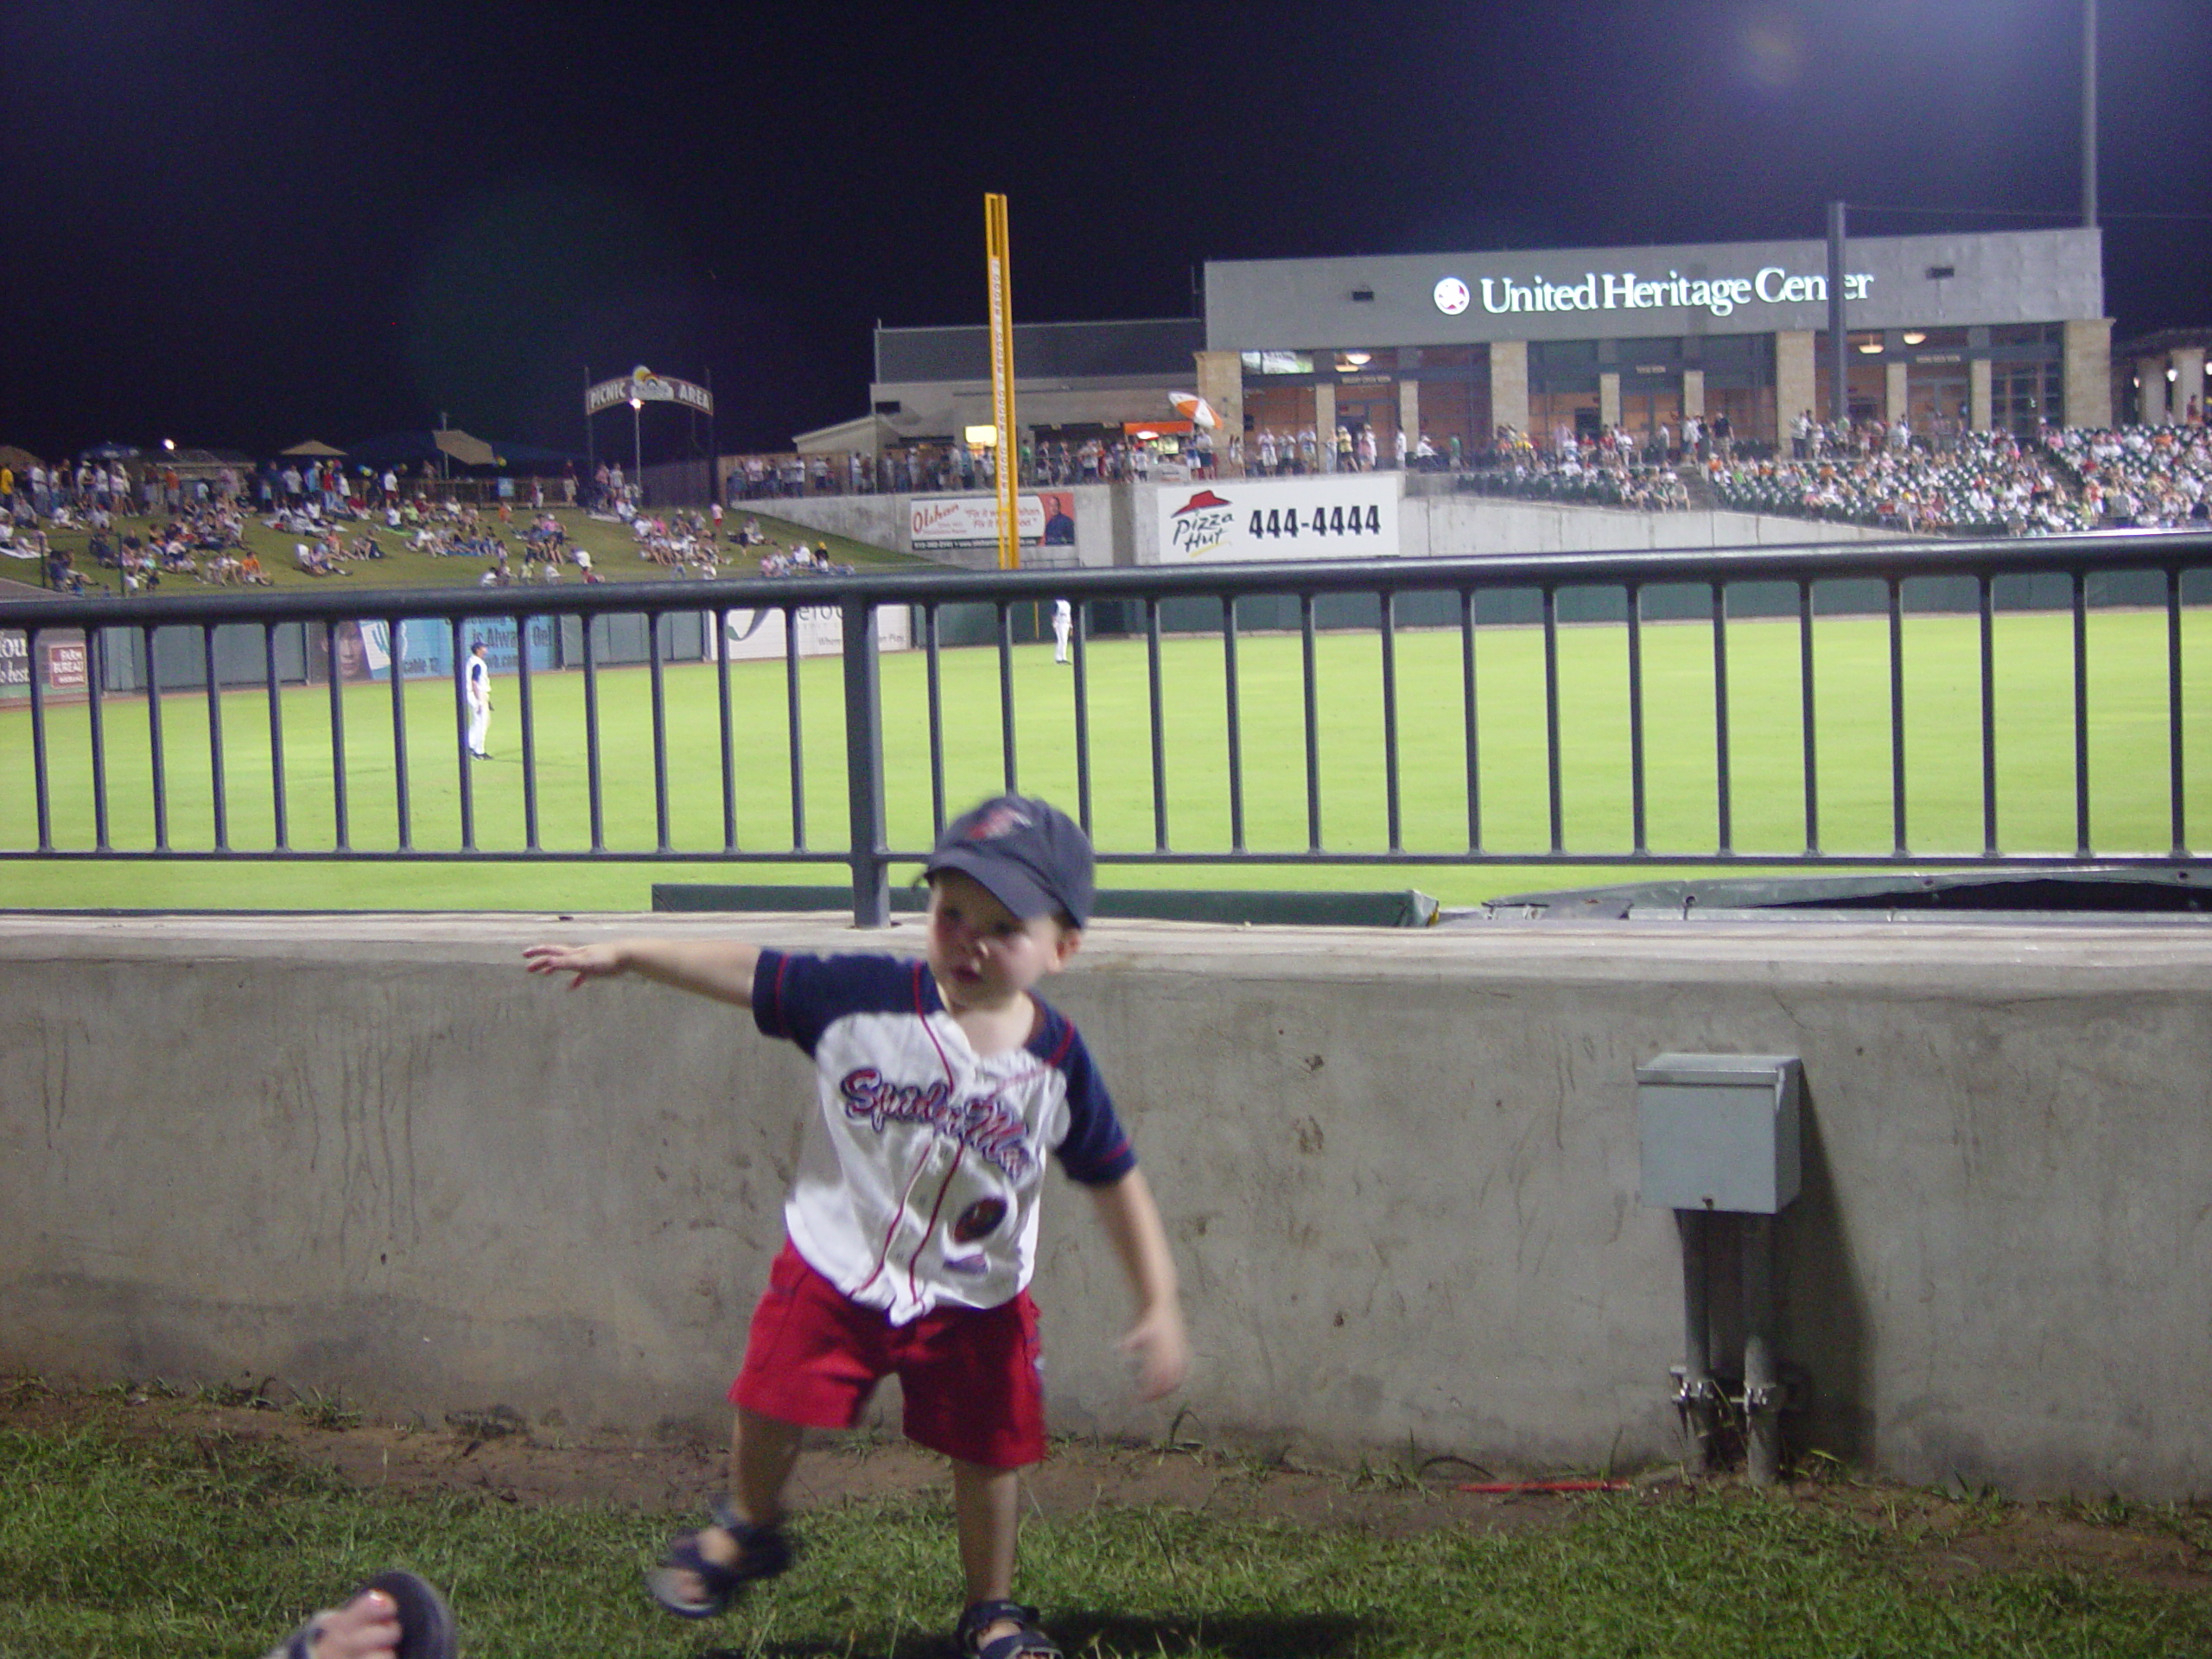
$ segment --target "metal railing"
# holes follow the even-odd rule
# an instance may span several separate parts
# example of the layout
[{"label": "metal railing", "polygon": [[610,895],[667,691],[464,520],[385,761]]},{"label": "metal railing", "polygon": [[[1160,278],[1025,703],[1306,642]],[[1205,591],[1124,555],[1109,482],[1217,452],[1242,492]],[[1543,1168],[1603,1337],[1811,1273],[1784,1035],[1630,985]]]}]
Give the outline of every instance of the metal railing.
[{"label": "metal railing", "polygon": [[[892,868],[922,861],[951,810],[948,778],[997,761],[988,786],[1021,786],[1018,735],[1050,716],[1053,770],[1106,864],[2064,867],[2083,862],[2192,867],[2185,767],[2193,662],[2212,650],[2212,535],[2175,534],[1764,550],[963,574],[926,572],[543,590],[327,591],[1,604],[0,859],[557,861],[843,865],[861,924],[884,920]],[[1976,770],[1975,844],[1929,847],[1908,837],[1909,625],[1948,612],[1976,681],[1953,741]],[[2018,652],[2070,652],[2068,702],[2015,757],[2071,787],[2071,825],[2007,845],[1999,834],[2000,631],[2040,616]],[[2136,618],[2120,647],[2135,775],[2153,752],[2165,770],[2155,836],[2103,846],[2093,834],[2091,618],[2109,612]],[[488,828],[459,664],[472,637],[512,628],[520,770],[496,786],[518,810],[518,832]],[[1751,785],[1770,824],[1776,771],[1797,772],[1788,825],[1751,845],[1739,833],[1745,721],[1779,711],[1797,738]],[[1654,835],[1658,756],[1692,771],[1709,840]],[[908,626],[892,711],[924,767],[900,758],[901,810],[887,810],[885,617]],[[1862,695],[1847,709],[1818,707],[1823,631],[1847,624]],[[1370,652],[1356,702],[1375,693],[1372,738],[1334,736],[1344,653]],[[1077,616],[1065,678],[1022,645],[1060,597]],[[1541,745],[1542,787],[1503,811],[1496,750]],[[1864,820],[1885,794],[1885,833],[1854,847],[1823,832],[1839,796]],[[387,659],[380,677],[350,683],[347,639],[381,624]],[[781,664],[732,663],[738,636],[781,620]],[[847,821],[842,846],[816,838],[809,808],[840,784]],[[1569,811],[1592,744],[1626,774]],[[200,835],[180,833],[179,747],[206,773],[186,791]],[[1492,656],[1523,662],[1516,706],[1498,709]],[[135,779],[143,751],[132,833],[118,833],[119,767]],[[843,734],[809,746],[807,715],[834,701]],[[1734,658],[1756,626],[1766,665],[1748,687]],[[576,834],[548,830],[549,799],[573,803],[582,774]],[[628,740],[608,732],[610,686],[639,715]],[[145,737],[124,741],[117,715],[135,703]],[[1110,753],[1097,752],[1103,696],[1113,704]],[[788,824],[761,830],[761,803],[788,809]],[[956,665],[969,713],[947,721]],[[175,712],[180,683],[205,715]],[[1327,834],[1332,816],[1371,829]]]}]

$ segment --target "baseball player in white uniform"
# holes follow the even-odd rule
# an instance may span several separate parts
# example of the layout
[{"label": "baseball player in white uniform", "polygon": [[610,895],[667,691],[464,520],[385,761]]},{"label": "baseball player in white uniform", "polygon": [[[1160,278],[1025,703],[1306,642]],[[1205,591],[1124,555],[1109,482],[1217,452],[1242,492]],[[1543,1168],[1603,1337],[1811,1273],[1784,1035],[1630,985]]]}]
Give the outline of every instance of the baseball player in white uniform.
[{"label": "baseball player in white uniform", "polygon": [[471,754],[479,760],[490,759],[485,747],[493,706],[490,691],[490,675],[485,643],[479,641],[472,645],[466,671],[466,696],[470,716],[467,743]]},{"label": "baseball player in white uniform", "polygon": [[1070,648],[1072,629],[1072,613],[1071,602],[1063,597],[1055,601],[1053,617],[1053,626],[1056,641],[1055,664],[1065,664],[1071,663]]}]

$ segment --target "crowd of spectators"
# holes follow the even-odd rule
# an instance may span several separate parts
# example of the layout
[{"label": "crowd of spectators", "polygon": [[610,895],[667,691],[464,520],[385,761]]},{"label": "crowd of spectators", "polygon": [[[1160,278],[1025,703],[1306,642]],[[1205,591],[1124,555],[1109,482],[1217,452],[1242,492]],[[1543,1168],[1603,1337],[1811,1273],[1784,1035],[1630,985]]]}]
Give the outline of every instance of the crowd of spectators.
[{"label": "crowd of spectators", "polygon": [[[1583,505],[1609,505],[1648,512],[1681,510],[1693,503],[1675,462],[1662,445],[1648,449],[1624,430],[1609,429],[1592,438],[1559,432],[1548,449],[1541,449],[1526,432],[1501,427],[1489,467],[1468,474],[1462,486],[1479,493]],[[1694,455],[1684,458],[1685,464],[1694,465]]]},{"label": "crowd of spectators", "polygon": [[1966,433],[1938,449],[1924,447],[1890,429],[1847,444],[1814,446],[1812,453],[1713,469],[1711,482],[1719,504],[1737,510],[1803,517],[1899,531],[1995,536],[2059,533],[2095,528],[2100,519],[2045,448],[2007,433]]},{"label": "crowd of spectators", "polygon": [[831,561],[827,541],[819,541],[811,549],[804,543],[795,543],[788,551],[772,549],[760,559],[760,572],[765,577],[778,577],[794,575],[843,575],[854,574],[853,565]]},{"label": "crowd of spectators", "polygon": [[2008,536],[2056,534],[2104,528],[2202,525],[2212,501],[2212,443],[2203,428],[2047,429],[2024,438],[2010,432],[1916,434],[1906,422],[1829,425],[1802,415],[1792,425],[1787,453],[1759,454],[1693,424],[1678,442],[1664,427],[1643,437],[1608,432],[1594,438],[1559,432],[1542,448],[1524,434],[1502,429],[1495,452],[1463,486],[1487,493],[1651,511],[1689,505],[1703,498],[1726,509],[1854,524],[1908,532]]},{"label": "crowd of spectators", "polygon": [[2182,427],[2062,429],[2048,446],[2057,463],[2073,474],[2086,501],[2105,524],[2145,528],[2205,527],[2212,507],[2212,429],[2196,425]]},{"label": "crowd of spectators", "polygon": [[634,514],[629,520],[639,559],[670,569],[679,576],[692,571],[709,578],[717,574],[721,552],[720,540],[714,526],[703,513],[679,512],[663,515]]},{"label": "crowd of spectators", "polygon": [[[835,494],[873,494],[986,491],[996,488],[997,452],[988,445],[922,443],[884,449],[873,455],[857,450],[833,454],[750,455],[737,459],[724,472],[727,499],[735,501]],[[1073,442],[1049,439],[1021,445],[1018,477],[1022,488],[1114,482],[1161,475],[1173,467],[1177,477],[1199,478],[1215,475],[1211,448],[1193,441],[1095,436]]]}]

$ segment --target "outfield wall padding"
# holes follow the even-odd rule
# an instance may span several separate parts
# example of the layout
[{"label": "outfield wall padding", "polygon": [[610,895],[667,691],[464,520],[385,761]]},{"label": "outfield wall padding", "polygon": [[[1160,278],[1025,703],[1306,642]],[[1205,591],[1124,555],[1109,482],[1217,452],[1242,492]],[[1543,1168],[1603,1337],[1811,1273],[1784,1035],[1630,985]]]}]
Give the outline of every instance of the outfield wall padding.
[{"label": "outfield wall padding", "polygon": [[[1160,1197],[1183,1274],[1198,1363],[1181,1401],[1139,1407],[1111,1347],[1126,1301],[1081,1192],[1054,1179],[1040,1255],[1046,1371],[1058,1428],[1157,1437],[1182,1406],[1181,1433],[1320,1451],[1453,1452],[1507,1474],[1633,1465],[1669,1454],[1681,1282],[1672,1218],[1640,1206],[1632,1068],[1664,1050],[1800,1054],[1806,1084],[1804,1194],[1778,1223],[1784,1354],[1808,1378],[1792,1438],[1895,1477],[2164,1500],[2212,1493],[2212,937],[2197,928],[1833,923],[1487,926],[1394,933],[1103,922],[1054,991],[1099,1053]],[[0,918],[0,1363],[85,1379],[271,1377],[396,1414],[506,1405],[581,1426],[715,1433],[769,1255],[810,1087],[804,1058],[755,1036],[744,1013],[626,980],[574,992],[521,973],[522,944],[634,928],[838,948],[912,948],[913,925],[862,936],[830,919],[642,918]]]}]

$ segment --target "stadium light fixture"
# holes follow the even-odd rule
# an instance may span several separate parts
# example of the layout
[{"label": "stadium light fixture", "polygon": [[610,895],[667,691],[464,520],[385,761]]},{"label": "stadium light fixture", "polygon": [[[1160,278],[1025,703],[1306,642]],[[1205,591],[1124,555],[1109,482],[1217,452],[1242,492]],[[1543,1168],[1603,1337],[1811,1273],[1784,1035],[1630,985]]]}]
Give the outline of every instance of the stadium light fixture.
[{"label": "stadium light fixture", "polygon": [[1916,346],[1923,344],[1928,338],[1924,331],[1913,330],[1905,332],[1900,337],[1904,345]]},{"label": "stadium light fixture", "polygon": [[174,452],[176,447],[175,441],[172,438],[164,437],[162,442],[164,452]]}]

